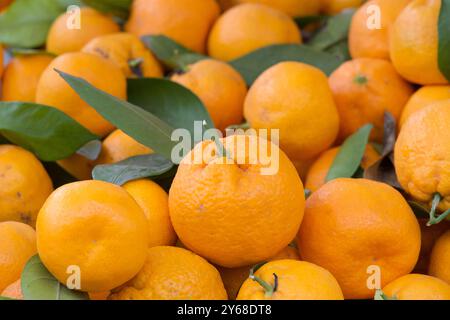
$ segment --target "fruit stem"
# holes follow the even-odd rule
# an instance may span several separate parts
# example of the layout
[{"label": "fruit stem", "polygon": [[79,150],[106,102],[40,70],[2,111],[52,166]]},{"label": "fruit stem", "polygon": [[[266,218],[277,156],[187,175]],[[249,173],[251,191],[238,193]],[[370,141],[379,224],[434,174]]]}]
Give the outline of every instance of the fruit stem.
[{"label": "fruit stem", "polygon": [[438,216],[436,216],[437,207],[442,199],[442,197],[439,193],[435,193],[433,197],[431,209],[429,213],[429,221],[427,222],[427,226],[429,226],[437,224],[444,220],[450,213],[450,209],[449,209]]},{"label": "fruit stem", "polygon": [[354,83],[362,85],[366,84],[368,81],[367,77],[363,75],[358,75],[353,79]]},{"label": "fruit stem", "polygon": [[304,191],[305,199],[308,199],[309,197],[312,193],[312,191],[308,189],[305,188]]},{"label": "fruit stem", "polygon": [[250,273],[249,278],[256,282],[263,287],[263,288],[265,292],[265,297],[270,298],[275,293],[278,288],[278,276],[274,273],[273,272],[274,280],[274,284],[273,286],[259,277],[254,274],[260,267],[266,263],[267,262],[263,262],[254,266],[250,271]]},{"label": "fruit stem", "polygon": [[375,300],[396,300],[398,299],[394,296],[395,297],[390,297],[385,294],[381,289],[379,289],[375,291],[374,301]]},{"label": "fruit stem", "polygon": [[131,70],[137,77],[142,78],[143,78],[143,74],[142,70],[141,65],[143,62],[144,61],[143,58],[136,58],[128,61],[128,64]]}]

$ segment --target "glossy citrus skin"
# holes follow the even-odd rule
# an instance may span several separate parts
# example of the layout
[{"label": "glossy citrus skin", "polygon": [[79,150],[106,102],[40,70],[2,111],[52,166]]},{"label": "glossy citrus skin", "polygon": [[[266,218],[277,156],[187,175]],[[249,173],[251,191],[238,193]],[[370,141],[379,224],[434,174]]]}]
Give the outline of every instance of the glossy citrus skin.
[{"label": "glossy citrus skin", "polygon": [[449,267],[450,263],[450,229],[440,237],[435,244],[431,253],[429,269],[429,274],[445,281],[450,285],[450,271]]},{"label": "glossy citrus skin", "polygon": [[317,68],[298,62],[282,62],[270,68],[260,75],[249,90],[244,107],[244,115],[251,127],[257,129],[279,129],[280,147],[292,161],[312,159],[331,146],[336,138],[339,127],[339,118],[336,106],[325,74]]},{"label": "glossy citrus skin", "polygon": [[132,5],[129,19],[124,29],[139,36],[162,34],[172,39],[186,47],[197,52],[201,53],[205,52],[207,37],[211,27],[220,14],[220,8],[215,0],[199,0],[195,1],[187,0],[135,0]]},{"label": "glossy citrus skin", "polygon": [[450,285],[443,281],[437,278],[421,274],[408,274],[393,281],[383,288],[383,292],[389,297],[394,297],[398,300],[450,300]]},{"label": "glossy citrus skin", "polygon": [[[145,48],[144,44],[140,41],[139,37],[134,34],[122,32],[123,33],[118,33],[105,35],[95,38],[89,42],[83,47],[82,51],[98,55],[115,63],[119,66],[127,78],[146,77],[162,77],[163,73],[162,68],[160,64],[149,50]],[[139,72],[134,72],[130,66],[130,60],[142,59],[142,62],[138,65]]]},{"label": "glossy citrus skin", "polygon": [[57,189],[48,199],[39,213],[37,224],[37,245],[39,256],[46,267],[60,282],[65,283],[68,277],[66,271],[69,266],[75,265],[80,267],[81,290],[88,292],[99,292],[111,290],[131,279],[143,267],[146,257],[146,251],[148,247],[148,223],[142,210],[133,198],[121,187],[105,182],[92,180],[67,184]]},{"label": "glossy citrus skin", "polygon": [[443,198],[439,207],[443,210],[450,208],[450,172],[448,171],[446,162],[450,157],[450,146],[448,142],[450,138],[450,134],[447,129],[448,124],[450,120],[450,100],[438,102],[412,114],[401,130],[395,146],[395,167],[398,179],[404,190],[417,200],[430,203],[435,193],[439,193]]},{"label": "glossy citrus skin", "polygon": [[43,73],[37,86],[36,103],[52,106],[62,111],[73,118],[92,132],[100,136],[104,136],[114,129],[113,125],[106,120],[84,101],[77,94],[54,69],[59,70],[74,76],[81,77],[97,88],[106,92],[120,99],[126,99],[126,80],[125,76],[115,64],[96,55],[79,52],[74,53],[68,53],[57,57],[46,69]]},{"label": "glossy citrus skin", "polygon": [[323,12],[330,15],[337,14],[343,11],[344,10],[352,8],[357,8],[364,2],[361,0],[321,0],[322,4],[322,12]]},{"label": "glossy citrus skin", "polygon": [[450,86],[442,86],[426,86],[422,87],[413,94],[410,98],[408,102],[405,106],[402,113],[399,123],[400,129],[403,125],[412,114],[436,102],[450,99]]},{"label": "glossy citrus skin", "polygon": [[[305,188],[313,192],[320,188],[321,186],[325,184],[327,175],[339,151],[340,147],[335,147],[322,153],[315,161],[309,169],[306,177],[305,184]],[[361,163],[361,168],[366,169],[376,162],[380,157],[380,155],[371,144],[368,144]]]},{"label": "glossy citrus skin", "polygon": [[361,299],[373,297],[374,292],[367,287],[366,282],[369,276],[366,269],[372,265],[377,265],[381,270],[381,287],[393,280],[412,271],[418,259],[420,247],[420,230],[419,225],[411,209],[400,193],[388,185],[364,179],[336,179],[323,186],[309,197],[306,204],[305,216],[298,235],[298,246],[302,259],[324,267],[334,275],[339,283],[346,299]]},{"label": "glossy citrus skin", "polygon": [[390,56],[393,63],[398,72],[406,79],[412,82],[425,85],[434,84],[447,84],[448,81],[441,72],[438,66],[438,22],[441,5],[441,0],[414,0],[401,12],[391,30],[390,45]]},{"label": "glossy citrus skin", "polygon": [[263,287],[252,279],[248,279],[243,283],[236,300],[343,300],[343,295],[338,283],[331,273],[321,267],[308,262],[292,260],[278,260],[269,262],[256,271],[254,274],[273,286],[275,273],[278,277],[278,288],[271,297],[266,297]]},{"label": "glossy citrus skin", "polygon": [[0,293],[0,296],[5,297],[12,299],[23,300],[24,297],[23,296],[21,286],[21,281],[20,279],[11,284],[3,290],[4,291]]},{"label": "glossy citrus skin", "polygon": [[41,163],[33,154],[26,150],[16,146],[10,145],[0,145],[0,221],[17,221],[29,224],[34,227],[36,221],[36,217],[46,199],[53,190],[52,181]]},{"label": "glossy citrus skin", "polygon": [[79,51],[91,40],[99,36],[107,34],[115,33],[120,31],[119,25],[114,22],[113,18],[105,15],[91,8],[85,7],[81,8],[80,29],[74,28],[68,28],[68,24],[70,25],[73,18],[72,14],[64,13],[54,21],[49,31],[47,38],[47,51],[59,55],[65,53]]},{"label": "glossy citrus skin", "polygon": [[[275,145],[255,136],[233,135],[221,140],[231,158],[223,158],[217,155],[217,148],[213,141],[205,141],[196,145],[193,149],[181,162],[169,193],[169,207],[171,220],[178,236],[185,246],[218,265],[230,268],[248,265],[270,258],[290,243],[296,234],[302,219],[304,207],[304,192],[302,183],[294,167],[283,152]],[[270,149],[271,155],[265,159],[250,152],[251,147],[266,149],[265,143]],[[278,171],[269,173],[264,171],[268,164],[278,163]],[[203,152],[207,154],[210,147],[215,154],[198,159],[198,155]],[[279,160],[275,155],[279,150]]]},{"label": "glossy citrus skin", "polygon": [[15,57],[10,61],[5,69],[2,81],[2,101],[8,101],[35,102],[37,84],[42,73],[54,58],[49,55],[32,55],[28,56],[23,56]]},{"label": "glossy citrus skin", "polygon": [[223,62],[209,59],[200,61],[187,67],[187,71],[182,74],[174,74],[171,79],[176,82],[188,88],[202,100],[210,115],[216,128],[223,131],[229,126],[235,124],[240,124],[243,119],[243,106],[247,91],[246,83],[240,74],[229,65]]},{"label": "glossy citrus skin", "polygon": [[149,229],[149,247],[174,245],[177,238],[169,217],[168,196],[166,192],[157,184],[150,180],[142,179],[140,180],[130,181],[123,185],[123,187],[136,201],[140,206],[144,212],[148,221]]},{"label": "glossy citrus skin", "polygon": [[287,14],[293,17],[317,15],[320,9],[320,1],[300,0],[279,0],[275,1],[271,0],[218,0],[224,10],[228,9],[239,4],[248,3],[255,3],[270,6]]},{"label": "glossy citrus skin", "polygon": [[209,36],[208,45],[208,51],[210,56],[217,59],[228,61],[240,57],[257,49],[271,45],[280,44],[301,44],[302,38],[299,29],[291,17],[281,11],[272,8],[268,6],[254,3],[246,3],[232,8],[224,13],[217,21],[214,25]]},{"label": "glossy citrus skin", "polygon": [[340,127],[339,140],[342,141],[350,135],[366,124],[371,123],[374,125],[371,135],[371,139],[381,143],[383,136],[384,112],[390,112],[397,121],[400,117],[401,113],[404,106],[413,93],[413,88],[404,80],[398,74],[390,62],[381,59],[361,58],[344,63],[336,70],[332,74],[329,79],[330,86],[339,112],[340,120]]},{"label": "glossy citrus skin", "polygon": [[28,225],[18,222],[9,221],[7,222],[0,222],[0,292],[19,279],[26,262],[36,253],[36,234],[33,228]]},{"label": "glossy citrus skin", "polygon": [[185,249],[174,247],[161,246],[148,249],[147,259],[144,266],[135,278],[122,287],[115,293],[110,298],[114,300],[227,300],[227,295],[218,271],[204,259],[196,254]]},{"label": "glossy citrus skin", "polygon": [[[391,28],[400,13],[412,0],[370,0],[360,7],[353,16],[349,32],[349,50],[353,58],[368,58],[389,59],[389,36]],[[381,28],[368,28],[368,22],[373,22],[372,20],[377,17],[372,8],[379,8],[380,16],[379,15]]]}]

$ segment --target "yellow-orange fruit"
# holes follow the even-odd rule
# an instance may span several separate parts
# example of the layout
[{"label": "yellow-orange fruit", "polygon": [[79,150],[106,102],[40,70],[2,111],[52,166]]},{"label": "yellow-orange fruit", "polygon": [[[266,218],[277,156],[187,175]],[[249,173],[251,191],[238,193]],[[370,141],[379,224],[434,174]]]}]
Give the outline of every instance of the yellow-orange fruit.
[{"label": "yellow-orange fruit", "polygon": [[408,274],[393,281],[386,285],[383,289],[384,294],[391,298],[399,300],[450,300],[450,285],[443,281],[437,278],[421,274]]}]

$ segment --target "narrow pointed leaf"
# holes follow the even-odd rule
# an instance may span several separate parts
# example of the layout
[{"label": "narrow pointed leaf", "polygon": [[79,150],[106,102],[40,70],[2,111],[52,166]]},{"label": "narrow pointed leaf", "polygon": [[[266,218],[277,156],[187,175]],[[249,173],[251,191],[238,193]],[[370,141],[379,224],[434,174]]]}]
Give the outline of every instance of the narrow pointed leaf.
[{"label": "narrow pointed leaf", "polygon": [[439,34],[438,60],[439,67],[442,73],[450,83],[450,0],[442,0],[438,26]]}]

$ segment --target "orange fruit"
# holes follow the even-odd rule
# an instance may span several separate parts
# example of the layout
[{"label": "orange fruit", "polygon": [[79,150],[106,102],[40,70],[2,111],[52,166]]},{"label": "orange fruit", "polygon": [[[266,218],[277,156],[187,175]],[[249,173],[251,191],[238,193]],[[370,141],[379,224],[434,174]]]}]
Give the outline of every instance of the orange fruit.
[{"label": "orange fruit", "polygon": [[40,161],[30,152],[20,147],[11,145],[0,145],[0,222],[5,221],[19,221],[30,225],[34,227],[37,215],[43,204],[53,190],[52,181]]},{"label": "orange fruit", "polygon": [[437,278],[421,274],[408,274],[393,281],[386,285],[383,289],[384,294],[391,298],[399,300],[450,300],[450,285]]},{"label": "orange fruit", "polygon": [[[317,158],[308,171],[305,182],[305,188],[313,192],[320,188],[324,184],[329,171],[339,151],[340,147],[335,147],[324,152]],[[361,163],[361,168],[366,169],[376,162],[380,157],[380,155],[371,144],[368,144]]]},{"label": "orange fruit", "polygon": [[171,79],[176,82],[188,88],[201,99],[208,111],[215,125],[219,130],[224,131],[228,126],[241,123],[243,119],[243,106],[247,91],[246,83],[240,74],[229,65],[223,62],[209,59],[200,61],[187,67],[187,72],[180,74],[174,74]]},{"label": "orange fruit", "polygon": [[314,263],[327,269],[335,276],[341,287],[346,299],[363,299],[373,297],[374,291],[368,288],[367,282],[369,278],[368,267],[373,266],[379,267],[381,276],[381,287],[399,277],[410,273],[416,264],[419,255],[420,245],[420,229],[417,221],[409,205],[400,193],[393,188],[385,184],[364,179],[348,179],[344,178],[330,181],[310,196],[306,203],[305,216],[298,234],[298,246],[302,260]]},{"label": "orange fruit", "polygon": [[164,35],[172,39],[190,49],[203,54],[205,51],[207,37],[211,27],[220,14],[220,9],[215,0],[199,0],[195,1],[187,0],[135,0],[132,5],[129,19],[125,26],[125,30],[139,36],[154,35]]},{"label": "orange fruit", "polygon": [[148,221],[149,229],[149,247],[170,245],[174,245],[177,239],[177,237],[170,221],[168,203],[168,195],[160,186],[151,180],[143,179],[139,180],[131,181],[123,185],[123,187],[136,201],[144,212]]},{"label": "orange fruit", "polygon": [[[218,265],[230,268],[248,265],[270,258],[290,243],[296,234],[302,219],[304,204],[304,192],[302,183],[294,167],[285,155],[276,145],[254,135],[232,135],[220,141],[227,150],[228,157],[221,156],[215,143],[210,140],[199,143],[180,163],[169,193],[169,210],[172,223],[182,243],[191,250]],[[261,154],[266,152],[266,158]]]},{"label": "orange fruit", "polygon": [[322,4],[322,11],[326,14],[330,15],[334,15],[339,13],[347,9],[356,8],[358,8],[364,2],[361,0],[321,0]]},{"label": "orange fruit", "polygon": [[404,108],[399,122],[399,126],[402,127],[403,125],[410,116],[417,111],[422,109],[429,105],[439,101],[446,100],[450,100],[450,86],[425,86],[416,91],[410,98],[408,102]]},{"label": "orange fruit", "polygon": [[[389,37],[391,28],[400,13],[412,0],[370,0],[358,9],[352,18],[349,34],[349,47],[350,53],[353,58],[376,58],[389,60]],[[380,26],[372,25],[375,22],[379,22]],[[377,17],[381,20],[376,21]],[[378,9],[378,11],[373,10]]]},{"label": "orange fruit", "polygon": [[[82,50],[84,52],[96,54],[106,59],[110,60],[120,67],[127,78],[146,77],[162,77],[163,75],[162,67],[153,55],[144,45],[139,38],[139,37],[134,34],[122,32],[123,33],[118,33],[103,35],[93,39],[84,46]],[[132,66],[133,62],[137,64],[137,66]]]},{"label": "orange fruit", "polygon": [[90,300],[95,300],[102,301],[107,300],[111,292],[110,291],[106,291],[104,292],[88,293],[89,295]]},{"label": "orange fruit", "polygon": [[0,43],[0,78],[2,77],[4,69],[4,60],[3,62],[4,58],[3,59],[4,52],[3,47]]},{"label": "orange fruit", "polygon": [[77,20],[73,13],[65,13],[59,16],[53,23],[47,36],[47,51],[58,55],[70,52],[75,52],[80,50],[91,40],[99,36],[114,33],[121,31],[119,25],[114,21],[112,17],[103,14],[89,7],[83,7],[80,11],[80,15],[79,19],[80,25],[76,26],[75,24]]},{"label": "orange fruit", "polygon": [[308,16],[318,15],[320,8],[320,1],[300,0],[279,0],[275,1],[271,0],[218,0],[224,10],[228,9],[239,4],[248,3],[254,3],[263,4],[272,7],[285,13],[293,17]]},{"label": "orange fruit", "polygon": [[121,187],[105,182],[92,180],[72,183],[62,186],[52,193],[39,213],[37,223],[37,245],[39,256],[46,267],[60,282],[65,283],[69,276],[66,269],[70,266],[78,266],[80,271],[81,290],[88,292],[101,292],[110,290],[123,284],[137,274],[144,264],[148,245],[148,224],[142,210],[133,198]]},{"label": "orange fruit", "polygon": [[327,79],[323,72],[312,66],[297,62],[282,62],[270,68],[260,75],[249,90],[244,106],[244,115],[251,127],[257,129],[279,129],[280,147],[294,163],[299,160],[303,161],[313,159],[332,145],[337,135],[339,126],[339,117]]},{"label": "orange fruit", "polygon": [[0,296],[18,300],[23,300],[24,297],[23,296],[21,286],[21,281],[20,279],[11,284],[2,291],[4,292],[1,292]]},{"label": "orange fruit", "polygon": [[393,63],[399,74],[406,79],[412,82],[425,85],[432,84],[448,84],[448,81],[441,72],[438,66],[438,22],[441,5],[441,0],[413,0],[400,14],[392,27],[390,39],[390,56]]},{"label": "orange fruit", "polygon": [[5,69],[2,82],[2,101],[8,101],[35,102],[37,85],[42,73],[54,58],[49,55],[25,55],[15,57],[9,62]]},{"label": "orange fruit", "polygon": [[343,300],[343,295],[338,283],[331,273],[323,268],[308,262],[285,259],[269,262],[261,267],[255,272],[255,276],[264,281],[271,286],[274,287],[274,277],[277,276],[277,285],[273,293],[269,294],[259,283],[250,278],[245,281],[238,293],[237,300]]},{"label": "orange fruit", "polygon": [[74,76],[81,77],[97,88],[106,92],[120,99],[126,99],[126,78],[119,68],[113,63],[93,54],[77,52],[64,54],[56,58],[46,69],[43,73],[37,86],[36,103],[52,106],[62,111],[77,121],[95,134],[103,137],[114,129],[113,125],[106,120],[78,96],[78,95],[55,70],[59,70]]},{"label": "orange fruit", "polygon": [[144,266],[140,271],[135,278],[122,287],[110,297],[113,300],[226,300],[227,296],[218,271],[203,258],[187,250],[181,248],[164,246],[149,248],[147,258]]},{"label": "orange fruit", "polygon": [[246,3],[234,7],[223,14],[215,23],[209,35],[208,44],[208,54],[214,58],[227,61],[232,60],[258,49],[271,45],[280,44],[300,44],[302,41],[300,31],[293,19],[283,12],[272,8],[268,6],[255,3]]},{"label": "orange fruit", "polygon": [[450,230],[448,230],[437,240],[432,250],[431,257],[430,256],[429,274],[436,277],[441,279],[450,284],[450,271],[449,267],[450,263]]},{"label": "orange fruit", "polygon": [[23,223],[9,221],[7,222],[0,222],[0,292],[19,279],[23,269],[28,260],[34,255],[36,254],[36,235],[33,228]]},{"label": "orange fruit", "polygon": [[395,168],[399,182],[405,191],[418,201],[430,203],[437,192],[443,197],[439,207],[442,211],[450,208],[450,174],[446,160],[450,159],[450,144],[448,144],[450,137],[447,128],[450,118],[450,100],[445,101],[437,102],[411,115],[408,120],[403,126],[401,130],[395,146]]},{"label": "orange fruit", "polygon": [[372,123],[374,127],[371,134],[371,139],[381,142],[383,138],[384,126],[384,114],[386,111],[391,113],[394,118],[398,120],[405,105],[410,97],[413,93],[413,88],[404,80],[399,76],[390,62],[381,59],[361,58],[346,62],[333,72],[329,79],[330,86],[340,115],[340,127],[339,140],[342,141],[361,127],[368,123]]}]

